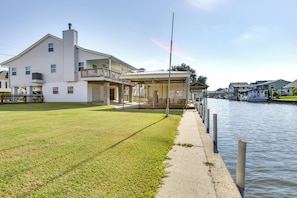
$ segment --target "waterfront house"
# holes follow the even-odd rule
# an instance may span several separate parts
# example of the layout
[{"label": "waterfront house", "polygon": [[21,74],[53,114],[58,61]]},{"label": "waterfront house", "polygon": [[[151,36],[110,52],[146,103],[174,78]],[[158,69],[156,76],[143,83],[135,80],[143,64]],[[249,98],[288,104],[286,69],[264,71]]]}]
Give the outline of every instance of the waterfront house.
[{"label": "waterfront house", "polygon": [[284,95],[291,95],[289,96],[293,95],[293,89],[297,87],[297,80],[294,81],[288,84],[283,87],[283,91]]},{"label": "waterfront house", "polygon": [[8,71],[0,71],[0,95],[5,95],[10,94],[9,81],[8,75]]},{"label": "waterfront house", "polygon": [[[6,61],[0,63],[3,67],[9,68],[9,78],[12,95],[34,95],[35,93],[42,94],[45,102],[100,102],[109,106],[111,100],[121,102],[122,93],[128,93],[127,98],[132,101],[132,88],[135,84],[128,81],[120,79],[121,74],[129,72],[133,72],[136,68],[111,55],[86,49],[78,46],[78,32],[72,28],[70,23],[69,28],[62,33],[62,39],[50,34],[45,35],[45,36],[16,56]],[[126,88],[129,91],[121,91]]]},{"label": "waterfront house", "polygon": [[284,95],[285,94],[284,91],[286,90],[283,90],[284,86],[290,83],[289,81],[286,81],[282,79],[277,79],[279,80],[271,80],[263,83],[257,84],[254,85],[253,89],[266,90],[270,92],[272,92],[277,91],[280,95]]},{"label": "waterfront house", "polygon": [[12,91],[11,102],[30,102],[35,101],[36,95],[46,102],[94,102],[108,105],[112,102],[116,102],[121,104],[125,101],[132,102],[134,97],[138,97],[138,101],[146,104],[150,107],[164,107],[168,97],[171,106],[179,108],[184,106],[189,102],[190,80],[190,72],[171,71],[169,97],[168,94],[168,87],[169,71],[147,72],[143,69],[138,70],[133,66],[111,55],[83,48],[78,45],[78,32],[72,28],[70,23],[69,28],[62,33],[62,39],[50,34],[46,35],[28,48],[16,56],[0,64],[9,69],[8,76],[10,80],[10,87]]},{"label": "waterfront house", "polygon": [[242,95],[246,95],[248,91],[250,88],[249,84],[246,82],[233,82],[229,84],[228,90],[228,94],[227,98],[230,100],[239,100],[240,96]]}]

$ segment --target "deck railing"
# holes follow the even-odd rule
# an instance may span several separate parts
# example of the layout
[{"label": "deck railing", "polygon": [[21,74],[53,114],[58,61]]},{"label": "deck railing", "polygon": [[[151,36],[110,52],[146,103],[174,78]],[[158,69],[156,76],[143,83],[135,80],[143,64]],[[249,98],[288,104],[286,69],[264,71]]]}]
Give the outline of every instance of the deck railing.
[{"label": "deck railing", "polygon": [[115,72],[107,69],[102,68],[99,68],[95,69],[82,69],[81,72],[81,76],[82,78],[95,77],[99,77],[110,78],[116,80],[120,80],[120,73]]},{"label": "deck railing", "polygon": [[44,98],[43,95],[39,94],[37,95],[1,95],[0,98],[0,104],[4,104],[21,103],[42,103],[44,102]]}]

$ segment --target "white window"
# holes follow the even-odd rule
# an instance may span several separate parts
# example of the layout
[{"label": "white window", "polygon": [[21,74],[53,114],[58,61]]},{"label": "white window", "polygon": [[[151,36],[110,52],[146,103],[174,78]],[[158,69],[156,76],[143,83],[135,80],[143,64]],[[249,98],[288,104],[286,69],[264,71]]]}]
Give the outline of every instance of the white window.
[{"label": "white window", "polygon": [[30,66],[26,66],[26,75],[30,75]]},{"label": "white window", "polygon": [[53,43],[49,43],[48,46],[48,52],[53,52],[54,50],[54,44]]},{"label": "white window", "polygon": [[12,70],[12,76],[16,76],[17,75],[17,71],[15,67],[13,67]]},{"label": "white window", "polygon": [[58,94],[58,87],[53,87],[53,94]]},{"label": "white window", "polygon": [[73,86],[68,86],[67,89],[68,94],[73,94]]},{"label": "white window", "polygon": [[51,64],[51,73],[56,73],[56,64]]}]

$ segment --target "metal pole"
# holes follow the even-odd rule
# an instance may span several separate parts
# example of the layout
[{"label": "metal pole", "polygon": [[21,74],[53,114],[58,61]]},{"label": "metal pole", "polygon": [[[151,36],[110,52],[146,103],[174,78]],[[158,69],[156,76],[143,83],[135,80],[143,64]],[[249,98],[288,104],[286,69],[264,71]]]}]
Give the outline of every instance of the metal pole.
[{"label": "metal pole", "polygon": [[206,132],[209,133],[209,128],[210,124],[209,126],[210,122],[210,109],[207,109],[207,121],[206,130],[207,128]]},{"label": "metal pole", "polygon": [[122,78],[122,91],[121,89],[122,97],[122,110],[124,110],[124,81]]},{"label": "metal pole", "polygon": [[246,142],[242,140],[239,140],[238,143],[238,157],[236,173],[236,183],[242,197],[244,197],[244,189],[245,173],[246,155]]},{"label": "metal pole", "polygon": [[213,114],[213,143],[214,153],[218,153],[217,146],[217,114]]},{"label": "metal pole", "polygon": [[173,11],[172,20],[172,25],[171,36],[170,51],[169,69],[168,87],[167,101],[166,110],[166,116],[164,117],[168,117],[169,113],[169,105],[170,99],[169,101],[170,89],[170,81],[171,71],[171,67],[172,51],[172,45],[173,33],[174,17],[174,13]]}]

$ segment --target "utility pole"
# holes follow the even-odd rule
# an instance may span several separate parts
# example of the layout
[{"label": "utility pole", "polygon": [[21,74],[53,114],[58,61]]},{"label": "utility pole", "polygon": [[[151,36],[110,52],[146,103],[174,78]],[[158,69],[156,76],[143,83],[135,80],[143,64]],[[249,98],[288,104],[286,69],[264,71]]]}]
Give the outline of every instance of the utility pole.
[{"label": "utility pole", "polygon": [[170,83],[171,71],[171,67],[172,51],[172,46],[173,34],[174,18],[174,13],[173,11],[172,20],[172,25],[171,36],[170,51],[169,69],[168,87],[167,101],[166,112],[166,116],[164,117],[168,117],[169,113],[169,106],[170,98],[169,100],[170,92]]}]

